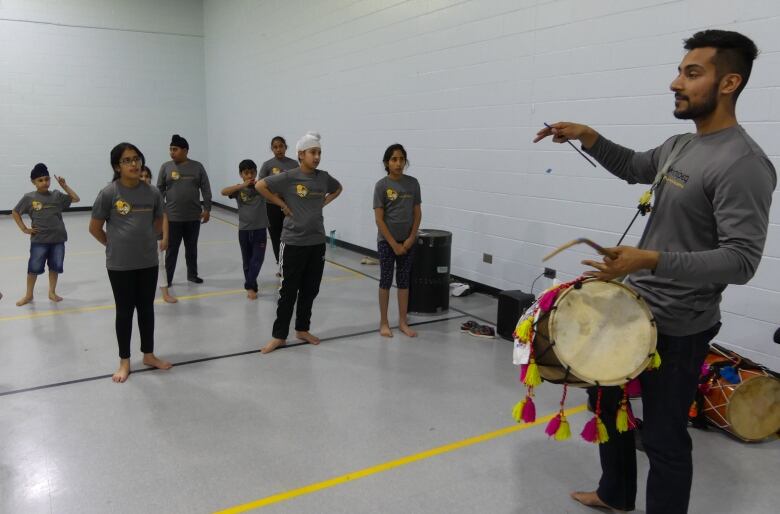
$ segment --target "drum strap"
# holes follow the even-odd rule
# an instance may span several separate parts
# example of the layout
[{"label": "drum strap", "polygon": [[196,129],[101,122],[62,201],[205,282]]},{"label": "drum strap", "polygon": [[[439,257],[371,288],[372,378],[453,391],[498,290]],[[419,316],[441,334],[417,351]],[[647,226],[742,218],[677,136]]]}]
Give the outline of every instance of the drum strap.
[{"label": "drum strap", "polygon": [[650,200],[653,194],[660,186],[661,182],[669,169],[679,156],[682,151],[695,136],[695,134],[684,134],[677,138],[673,144],[672,150],[660,167],[652,184],[647,194],[646,202],[641,200],[637,208],[637,212],[615,246],[620,246],[631,228],[640,214],[644,216],[650,209]]}]

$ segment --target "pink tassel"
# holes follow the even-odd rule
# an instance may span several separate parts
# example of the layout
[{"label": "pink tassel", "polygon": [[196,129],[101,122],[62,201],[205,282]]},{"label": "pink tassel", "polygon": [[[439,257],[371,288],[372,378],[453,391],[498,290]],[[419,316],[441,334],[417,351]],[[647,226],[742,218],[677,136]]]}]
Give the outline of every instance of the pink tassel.
[{"label": "pink tassel", "polygon": [[704,363],[703,363],[701,367],[700,374],[702,376],[706,376],[710,371],[710,365],[706,362]]},{"label": "pink tassel", "polygon": [[628,382],[625,387],[627,393],[629,397],[641,397],[641,385],[639,379],[635,378]]},{"label": "pink tassel", "polygon": [[560,427],[561,423],[561,413],[559,413],[551,419],[546,428],[545,432],[549,437],[553,437],[556,433]]},{"label": "pink tassel", "polygon": [[525,423],[530,423],[535,422],[536,418],[536,412],[535,405],[533,401],[531,396],[527,396],[522,412],[522,418]]},{"label": "pink tassel", "polygon": [[559,289],[555,287],[555,289],[550,290],[543,294],[539,302],[539,307],[541,311],[545,312],[549,312],[552,308],[558,295]]},{"label": "pink tassel", "polygon": [[522,364],[520,367],[520,382],[524,384],[525,380],[528,368],[528,364]]},{"label": "pink tassel", "polygon": [[591,420],[587,422],[583,429],[581,433],[581,437],[586,441],[592,443],[596,443],[598,439],[597,422],[598,417],[594,416]]}]

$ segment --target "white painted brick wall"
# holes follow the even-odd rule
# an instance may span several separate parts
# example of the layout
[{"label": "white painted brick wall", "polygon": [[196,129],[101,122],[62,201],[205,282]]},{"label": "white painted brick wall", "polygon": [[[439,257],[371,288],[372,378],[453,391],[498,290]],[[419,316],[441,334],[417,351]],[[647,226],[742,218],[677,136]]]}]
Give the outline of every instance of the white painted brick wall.
[{"label": "white painted brick wall", "polygon": [[91,206],[98,192],[112,177],[108,154],[114,145],[122,141],[131,141],[141,148],[155,174],[162,161],[169,159],[167,152],[171,134],[177,131],[189,139],[192,158],[207,161],[203,48],[203,6],[201,0],[115,0],[108,2],[97,0],[1,0],[0,5],[0,191],[0,210],[10,210],[25,192],[30,191],[29,172],[37,161],[45,162],[54,173],[63,175],[82,198],[81,206]]}]

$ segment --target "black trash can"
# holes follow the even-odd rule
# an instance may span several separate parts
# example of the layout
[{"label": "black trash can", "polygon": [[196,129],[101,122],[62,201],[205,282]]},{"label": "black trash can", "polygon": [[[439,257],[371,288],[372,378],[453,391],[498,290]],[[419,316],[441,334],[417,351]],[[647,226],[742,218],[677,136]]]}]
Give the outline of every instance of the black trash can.
[{"label": "black trash can", "polygon": [[450,260],[451,256],[452,236],[451,232],[441,230],[421,229],[418,233],[411,276],[408,311],[416,313],[433,314],[448,310],[449,304]]}]

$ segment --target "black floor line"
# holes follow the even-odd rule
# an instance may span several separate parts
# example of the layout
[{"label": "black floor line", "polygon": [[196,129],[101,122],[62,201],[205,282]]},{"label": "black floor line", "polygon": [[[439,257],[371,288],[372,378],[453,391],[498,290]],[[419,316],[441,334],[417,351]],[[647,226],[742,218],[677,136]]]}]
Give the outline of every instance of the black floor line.
[{"label": "black floor line", "polygon": [[[101,375],[48,384],[26,388],[12,390],[0,393],[0,397],[13,395],[87,382],[105,379],[112,377],[112,374]],[[259,353],[259,349],[254,349],[245,351],[213,356],[173,363],[174,367],[179,367],[187,365],[241,356]],[[322,343],[366,335],[377,332],[376,328],[343,335],[321,338]],[[462,318],[463,314],[439,319],[410,323],[410,326],[418,326],[442,322]],[[286,345],[275,351],[280,351],[310,344],[303,342],[299,342]],[[155,368],[143,368],[131,373],[136,374],[155,370]]]}]

